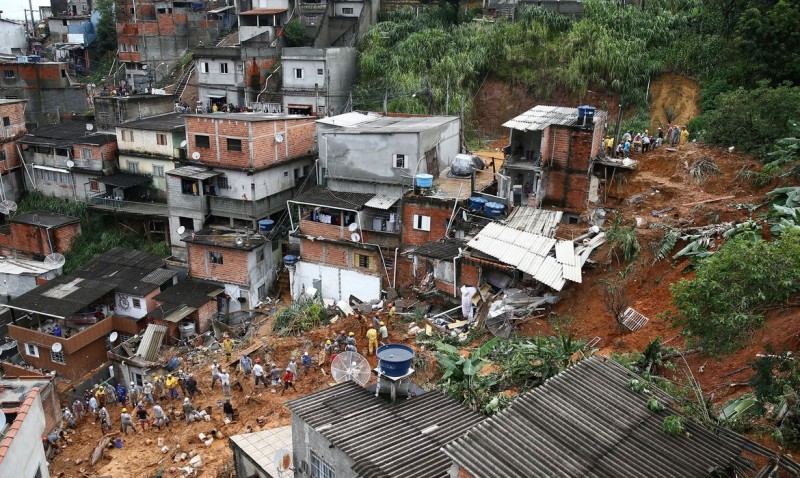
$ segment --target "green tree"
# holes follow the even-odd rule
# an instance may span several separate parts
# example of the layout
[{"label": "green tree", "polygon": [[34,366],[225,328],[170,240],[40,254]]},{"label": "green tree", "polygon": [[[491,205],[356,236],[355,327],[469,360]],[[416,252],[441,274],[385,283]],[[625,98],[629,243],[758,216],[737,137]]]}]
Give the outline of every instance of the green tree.
[{"label": "green tree", "polygon": [[101,14],[96,29],[97,37],[96,41],[99,52],[117,52],[116,20],[114,0],[96,0],[93,7]]},{"label": "green tree", "polygon": [[797,81],[800,77],[800,2],[783,0],[746,0],[737,22],[734,40],[740,55],[747,57],[752,73],[761,78],[770,78],[777,83],[784,80]]},{"label": "green tree", "polygon": [[298,18],[293,18],[284,26],[284,37],[286,42],[286,46],[291,47],[304,46],[306,43],[306,33],[305,28]]}]

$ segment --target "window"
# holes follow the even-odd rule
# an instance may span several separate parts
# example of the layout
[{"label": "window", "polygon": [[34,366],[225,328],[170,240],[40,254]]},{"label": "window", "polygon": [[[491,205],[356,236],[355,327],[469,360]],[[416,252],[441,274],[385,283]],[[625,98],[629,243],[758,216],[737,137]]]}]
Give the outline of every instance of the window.
[{"label": "window", "polygon": [[62,352],[56,352],[52,350],[50,350],[50,357],[52,362],[60,364],[66,364],[65,356],[62,348]]},{"label": "window", "polygon": [[134,140],[134,132],[131,130],[122,130],[122,141],[125,142],[133,142]]},{"label": "window", "polygon": [[81,158],[86,159],[92,159],[92,150],[89,148],[81,148]]},{"label": "window", "polygon": [[127,45],[125,44],[119,44],[119,51],[122,52],[127,52]]},{"label": "window", "polygon": [[407,156],[404,154],[394,154],[393,157],[393,167],[396,168],[406,168],[408,167],[407,162]]},{"label": "window", "polygon": [[0,162],[5,161],[6,161],[7,158],[6,153],[5,151],[0,151]]},{"label": "window", "polygon": [[317,69],[317,74],[321,76],[322,75],[324,74],[324,70],[320,68],[321,69]]},{"label": "window", "polygon": [[5,115],[2,119],[4,128],[5,127],[7,127],[11,125],[11,122],[10,117],[6,116]]},{"label": "window", "polygon": [[156,136],[157,141],[157,145],[166,145],[167,143],[167,139],[166,134],[161,133],[157,133]]},{"label": "window", "polygon": [[201,72],[204,73],[209,73],[209,63],[207,62],[203,62],[201,65]]},{"label": "window", "polygon": [[219,189],[230,189],[229,181],[227,177],[221,176],[217,178],[217,184]]},{"label": "window", "polygon": [[342,8],[342,14],[345,15],[350,15],[354,14],[354,8]]},{"label": "window", "polygon": [[162,166],[158,166],[154,165],[152,168],[154,177],[163,177],[165,176],[164,167]]},{"label": "window", "polygon": [[372,256],[365,255],[358,253],[354,253],[354,265],[358,267],[370,269],[375,269],[375,258]]},{"label": "window", "polygon": [[69,157],[69,151],[71,150],[64,148],[57,148],[55,151],[55,155],[58,156]]},{"label": "window", "polygon": [[430,216],[428,216],[413,214],[413,229],[418,230],[426,231],[430,231],[430,224],[431,220]]},{"label": "window", "polygon": [[4,78],[7,79],[14,79],[15,77],[15,71],[10,69],[6,69],[5,71],[4,69]]},{"label": "window", "polygon": [[135,161],[128,161],[127,164],[127,168],[128,172],[133,173],[138,173],[140,172],[139,163]]},{"label": "window", "polygon": [[220,64],[220,73],[223,74],[228,74],[229,72],[228,68],[228,64],[227,62],[223,62],[221,63]]},{"label": "window", "polygon": [[310,171],[310,165],[306,165],[304,166],[303,167],[303,175],[304,177],[309,175]]},{"label": "window", "polygon": [[130,46],[130,51],[133,52],[138,52],[139,50],[138,44],[133,44],[131,45]]},{"label": "window", "polygon": [[198,148],[210,148],[210,141],[209,136],[205,135],[195,135],[195,146]]},{"label": "window", "polygon": [[195,228],[194,227],[193,219],[188,217],[183,217],[179,216],[179,226],[185,227],[186,231],[191,231]]},{"label": "window", "polygon": [[219,252],[213,251],[209,251],[209,259],[210,263],[215,264],[222,265],[223,263],[223,257],[221,253]]},{"label": "window", "polygon": [[39,351],[37,346],[35,345],[25,343],[25,349],[26,355],[38,358],[39,356]]},{"label": "window", "polygon": [[141,308],[141,300],[137,298],[132,298],[132,303],[133,307],[138,309]]},{"label": "window", "polygon": [[303,74],[303,69],[301,68],[296,68],[293,70],[294,74],[294,78],[297,79],[301,79],[304,77]]},{"label": "window", "polygon": [[68,26],[68,21],[67,19],[63,19],[62,22],[62,26]]},{"label": "window", "polygon": [[332,466],[325,462],[312,451],[310,454],[310,476],[313,478],[335,478],[335,471]]},{"label": "window", "polygon": [[61,74],[62,79],[63,78],[67,78],[67,73],[66,69],[62,69],[60,70]]},{"label": "window", "polygon": [[99,184],[97,180],[91,180],[90,183],[90,187],[91,191],[99,191]]},{"label": "window", "polygon": [[227,138],[227,150],[230,151],[242,151],[242,147],[241,140],[239,139]]}]

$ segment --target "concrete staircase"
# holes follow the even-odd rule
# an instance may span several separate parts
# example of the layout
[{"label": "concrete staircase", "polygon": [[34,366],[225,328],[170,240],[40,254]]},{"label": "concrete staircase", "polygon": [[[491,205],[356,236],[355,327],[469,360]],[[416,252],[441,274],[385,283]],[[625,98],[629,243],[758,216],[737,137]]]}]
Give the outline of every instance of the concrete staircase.
[{"label": "concrete staircase", "polygon": [[195,64],[194,61],[186,71],[179,81],[175,91],[175,96],[177,101],[180,101],[184,91],[192,76],[195,70]]}]

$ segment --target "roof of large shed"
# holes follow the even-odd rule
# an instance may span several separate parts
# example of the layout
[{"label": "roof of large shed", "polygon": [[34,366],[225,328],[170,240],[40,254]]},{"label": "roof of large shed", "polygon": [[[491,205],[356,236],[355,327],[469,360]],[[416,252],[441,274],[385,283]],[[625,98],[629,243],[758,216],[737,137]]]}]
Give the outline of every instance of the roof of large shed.
[{"label": "roof of large shed", "polygon": [[[684,422],[687,434],[677,437],[669,436],[662,428],[664,418],[678,413],[669,408],[662,412],[651,412],[646,405],[651,394],[632,392],[627,382],[636,375],[618,364],[589,357],[518,398],[505,410],[472,428],[468,433],[443,448],[443,452],[472,475],[484,478],[519,476],[599,477],[632,478],[646,477],[684,478],[712,476],[710,470],[724,468],[732,464],[748,467],[753,465],[740,455],[743,450],[759,446],[734,433],[722,430],[715,434],[691,420]],[[669,397],[657,391],[659,399],[668,404]],[[795,469],[796,464],[784,459],[783,464]]]},{"label": "roof of large shed", "polygon": [[[288,402],[287,405],[293,413],[324,436],[333,446],[338,448],[354,462],[353,469],[356,475],[375,478],[406,477],[424,478],[433,477],[449,478],[450,460],[441,452],[442,447],[484,420],[483,416],[470,410],[439,392],[429,392],[408,400],[403,399],[393,403],[383,398],[376,398],[372,392],[352,382],[345,382],[319,392]],[[375,433],[365,433],[363,417],[369,417],[369,422],[375,424]]]},{"label": "roof of large shed", "polygon": [[312,205],[325,206],[342,209],[359,209],[376,196],[374,194],[364,193],[358,193],[335,191],[319,186],[315,186],[303,192],[293,199],[293,202]]},{"label": "roof of large shed", "polygon": [[107,143],[116,141],[116,135],[110,134],[93,132],[86,129],[86,123],[74,121],[69,121],[63,123],[54,125],[41,127],[30,132],[20,141],[23,143],[47,145],[54,147],[69,147],[75,144],[102,145]]}]

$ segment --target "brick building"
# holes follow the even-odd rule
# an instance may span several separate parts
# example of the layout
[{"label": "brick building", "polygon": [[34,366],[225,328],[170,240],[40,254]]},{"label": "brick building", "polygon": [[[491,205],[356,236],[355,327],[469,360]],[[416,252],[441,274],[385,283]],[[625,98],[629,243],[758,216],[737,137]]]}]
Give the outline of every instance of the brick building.
[{"label": "brick building", "polygon": [[108,335],[115,331],[122,335],[132,336],[144,329],[146,313],[155,308],[153,297],[174,283],[175,272],[163,268],[165,259],[150,253],[114,248],[103,254],[68,276],[60,276],[10,301],[7,307],[11,309],[12,323],[8,325],[9,336],[15,340],[22,358],[27,364],[41,369],[54,371],[71,380],[76,380],[105,362]]},{"label": "brick building", "polygon": [[64,254],[71,250],[72,246],[82,232],[79,218],[53,213],[35,211],[16,215],[9,219],[7,224],[0,226],[0,251],[4,255],[20,255],[31,258],[40,259],[49,254],[54,253]]},{"label": "brick building", "polygon": [[607,114],[603,111],[597,111],[592,118],[579,116],[580,108],[537,106],[504,124],[510,131],[509,145],[506,149],[507,157],[501,172],[511,179],[501,182],[498,195],[511,199],[514,204],[524,204],[534,207],[545,205],[558,207],[569,213],[568,218],[574,218],[586,209],[590,192],[590,173],[592,161],[602,153],[602,139],[606,128]]},{"label": "brick building", "polygon": [[117,163],[117,144],[115,135],[94,132],[87,127],[87,122],[67,121],[60,124],[43,127],[31,132],[21,139],[24,163],[26,187],[30,190],[37,190],[48,196],[60,197],[75,200],[84,200],[87,189],[99,192],[99,185],[96,180],[98,176],[105,176],[114,173]]},{"label": "brick building", "polygon": [[32,123],[36,123],[40,126],[57,123],[62,115],[83,113],[88,109],[87,94],[85,86],[74,82],[70,77],[67,63],[55,62],[0,62],[0,69],[2,73],[0,77],[0,96],[5,99],[26,100],[25,115],[25,121]]},{"label": "brick building", "polygon": [[211,12],[227,5],[221,1],[196,3],[187,1],[167,0],[122,0],[117,3],[116,22],[119,62],[125,65],[126,83],[138,90],[142,90],[162,81],[177,65],[187,50],[199,46],[213,44],[221,32],[221,27],[226,23],[220,20],[222,12]]},{"label": "brick building", "polygon": [[216,284],[191,279],[187,279],[173,286],[168,288],[154,298],[158,306],[149,314],[150,322],[167,326],[168,330],[167,337],[168,342],[173,343],[177,337],[183,338],[178,327],[189,324],[193,324],[195,328],[195,333],[201,334],[213,330],[212,323],[221,308],[224,289]]},{"label": "brick building", "polygon": [[0,99],[0,119],[2,123],[0,130],[0,193],[0,200],[18,200],[24,188],[24,182],[22,176],[23,172],[21,168],[19,141],[27,132],[25,124],[25,111],[26,101],[17,99]]}]

